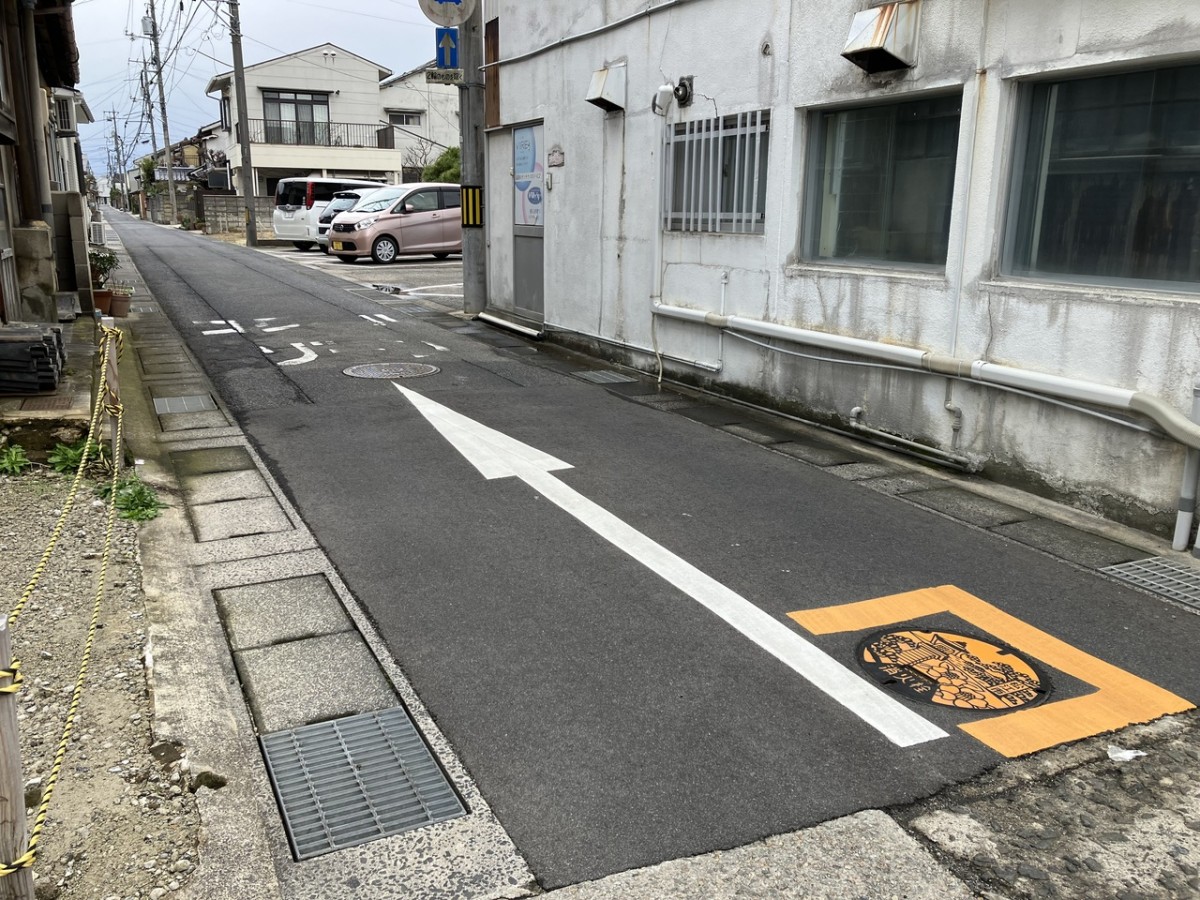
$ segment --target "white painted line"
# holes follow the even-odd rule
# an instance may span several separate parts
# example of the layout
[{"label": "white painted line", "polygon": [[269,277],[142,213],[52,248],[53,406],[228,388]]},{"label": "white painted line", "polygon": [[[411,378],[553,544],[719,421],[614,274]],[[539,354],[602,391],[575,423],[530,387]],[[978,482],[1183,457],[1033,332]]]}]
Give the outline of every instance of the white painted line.
[{"label": "white painted line", "polygon": [[309,344],[314,347],[320,347],[324,346],[324,343],[320,341],[310,341]]},{"label": "white painted line", "polygon": [[229,328],[206,330],[201,333],[204,335],[212,335],[233,334],[237,333],[235,329]]},{"label": "white painted line", "polygon": [[268,322],[275,321],[277,317],[256,317],[254,321],[256,325],[260,326]]},{"label": "white painted line", "polygon": [[397,323],[397,320],[386,315],[381,313],[376,314],[377,318],[392,323]]},{"label": "white painted line", "polygon": [[360,314],[360,318],[367,320],[371,324],[377,326],[384,326],[383,322],[379,321],[371,315],[364,314]]},{"label": "white painted line", "polygon": [[435,350],[443,352],[448,352],[448,348],[432,343],[428,341],[422,341],[421,343],[425,344]]},{"label": "white painted line", "polygon": [[229,326],[230,326],[239,333],[244,333],[244,329],[242,327],[237,321],[233,320],[227,320]]},{"label": "white painted line", "polygon": [[432,299],[453,297],[454,298],[460,298],[464,296],[462,293],[435,293],[424,291],[410,293],[406,296],[419,299],[424,298]]},{"label": "white painted line", "polygon": [[460,282],[461,283],[452,283],[432,285],[422,285],[407,289],[406,292],[423,291],[433,291],[442,288],[462,288],[465,284]]},{"label": "white painted line", "polygon": [[266,355],[273,355],[275,351],[267,347],[260,345],[259,349]]},{"label": "white painted line", "polygon": [[569,487],[548,473],[572,467],[567,463],[468,418],[394,382],[392,383],[422,414],[486,479],[517,477],[593,531],[692,598],[831,697],[898,746],[904,747],[946,737],[947,733],[878,688],[805,639],[802,635]]},{"label": "white painted line", "polygon": [[297,323],[279,326],[265,327],[261,329],[264,333],[273,333],[283,331],[300,327],[301,326]]},{"label": "white painted line", "polygon": [[280,361],[278,366],[292,366],[304,364],[315,360],[318,358],[316,353],[307,347],[302,343],[294,343],[290,346],[302,352],[301,357],[297,358]]}]

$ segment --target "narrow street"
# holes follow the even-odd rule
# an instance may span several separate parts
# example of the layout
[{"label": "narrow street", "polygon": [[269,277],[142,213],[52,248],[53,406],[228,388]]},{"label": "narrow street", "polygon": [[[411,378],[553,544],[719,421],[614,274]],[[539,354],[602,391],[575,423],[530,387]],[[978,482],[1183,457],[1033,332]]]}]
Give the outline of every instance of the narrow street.
[{"label": "narrow street", "polygon": [[[683,394],[460,317],[460,265],[418,258],[385,268],[280,249],[253,251],[114,215],[112,223],[152,293],[228,410],[362,608],[543,888],[549,889],[751,842],[859,812],[903,806],[973,780],[1005,760],[1190,708],[1200,691],[1192,654],[1200,635],[1200,616],[1098,572],[1152,553],[1080,532],[977,491],[972,479],[859,452],[802,425]],[[912,677],[916,657],[938,652],[950,675]],[[349,377],[355,366],[393,366],[391,378]]]}]

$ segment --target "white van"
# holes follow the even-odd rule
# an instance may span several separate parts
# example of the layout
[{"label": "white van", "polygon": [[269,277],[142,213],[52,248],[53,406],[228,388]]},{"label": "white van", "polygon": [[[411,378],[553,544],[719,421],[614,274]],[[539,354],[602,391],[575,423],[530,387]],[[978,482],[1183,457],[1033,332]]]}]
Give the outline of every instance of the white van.
[{"label": "white van", "polygon": [[300,251],[307,251],[317,244],[318,220],[321,212],[337,192],[360,187],[382,187],[382,182],[350,178],[308,176],[281,179],[276,187],[273,217],[273,228],[276,238],[291,241]]}]

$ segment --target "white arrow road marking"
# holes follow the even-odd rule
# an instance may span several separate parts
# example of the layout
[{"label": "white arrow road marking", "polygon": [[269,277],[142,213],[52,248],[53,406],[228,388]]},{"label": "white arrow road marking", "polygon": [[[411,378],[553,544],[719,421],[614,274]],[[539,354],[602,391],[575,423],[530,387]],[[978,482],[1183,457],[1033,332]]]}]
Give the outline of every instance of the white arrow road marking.
[{"label": "white arrow road marking", "polygon": [[443,352],[448,352],[448,348],[432,343],[428,341],[422,341],[423,344],[425,344],[435,350]]},{"label": "white arrow road marking", "polygon": [[517,477],[599,535],[685,593],[816,686],[897,745],[905,747],[945,737],[947,733],[853,672],[778,620],[549,474],[573,466],[468,418],[394,382],[392,383],[422,414],[486,479]]},{"label": "white arrow road marking", "polygon": [[290,344],[292,347],[301,351],[302,355],[297,358],[280,361],[276,365],[283,366],[292,366],[299,365],[313,361],[318,358],[315,352],[307,347],[303,342]]}]

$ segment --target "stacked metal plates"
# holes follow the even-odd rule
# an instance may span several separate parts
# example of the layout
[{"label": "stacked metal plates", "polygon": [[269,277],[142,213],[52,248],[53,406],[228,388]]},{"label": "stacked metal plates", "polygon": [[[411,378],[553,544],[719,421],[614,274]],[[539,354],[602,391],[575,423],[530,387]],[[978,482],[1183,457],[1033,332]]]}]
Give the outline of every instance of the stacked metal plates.
[{"label": "stacked metal plates", "polygon": [[0,327],[0,394],[28,394],[55,390],[58,386],[66,361],[66,356],[61,327],[41,324],[8,324]]}]

